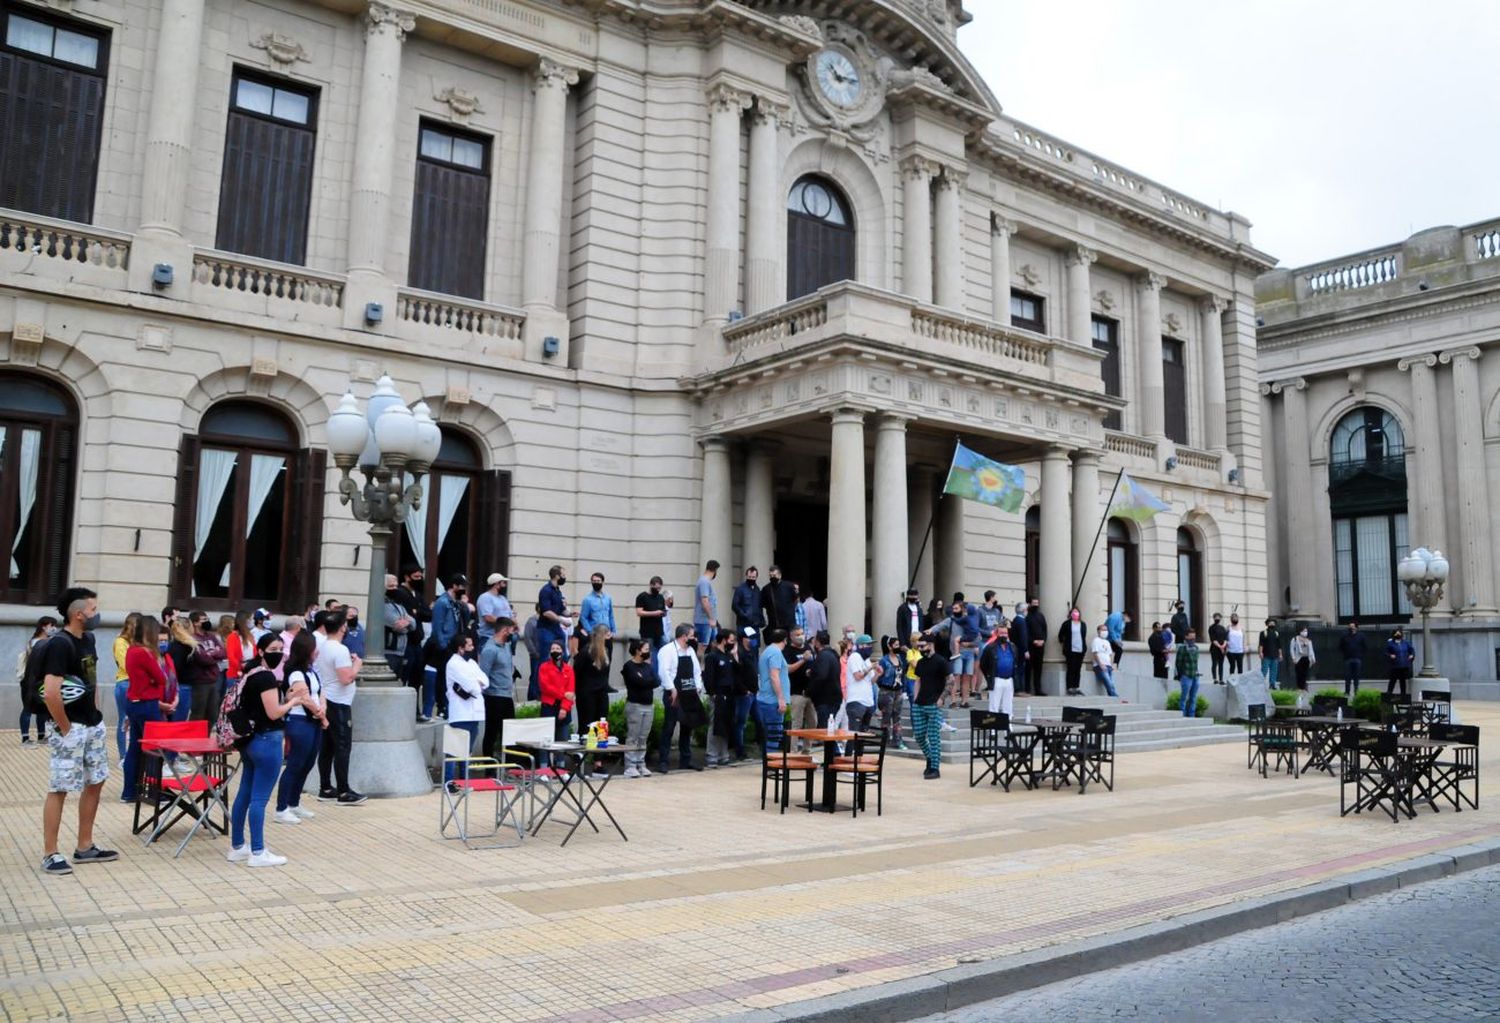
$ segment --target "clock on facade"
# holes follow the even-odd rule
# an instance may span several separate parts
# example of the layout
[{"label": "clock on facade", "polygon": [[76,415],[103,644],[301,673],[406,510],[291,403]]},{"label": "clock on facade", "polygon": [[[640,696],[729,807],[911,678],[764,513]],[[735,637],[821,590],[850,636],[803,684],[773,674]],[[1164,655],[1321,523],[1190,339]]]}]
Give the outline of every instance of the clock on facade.
[{"label": "clock on facade", "polygon": [[817,54],[814,61],[814,71],[817,84],[824,97],[830,102],[843,109],[852,109],[860,104],[863,92],[863,83],[860,71],[852,58],[841,50],[825,49]]}]

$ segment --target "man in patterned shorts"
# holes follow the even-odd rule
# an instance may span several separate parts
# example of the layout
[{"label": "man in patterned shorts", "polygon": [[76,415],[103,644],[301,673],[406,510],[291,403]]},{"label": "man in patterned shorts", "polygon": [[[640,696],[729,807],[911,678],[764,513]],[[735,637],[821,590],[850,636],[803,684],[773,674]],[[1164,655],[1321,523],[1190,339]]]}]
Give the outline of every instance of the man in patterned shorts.
[{"label": "man in patterned shorts", "polygon": [[73,861],[80,864],[114,861],[119,853],[95,846],[92,831],[104,782],[108,775],[107,730],[97,705],[95,681],[96,657],[91,632],[99,623],[96,593],[78,586],[67,590],[57,606],[64,625],[36,654],[38,665],[33,677],[43,682],[43,695],[52,720],[47,740],[50,755],[49,784],[44,806],[44,856],[41,867],[45,875],[71,874],[73,865],[58,850],[58,837],[63,809],[68,793],[79,793],[77,840]]}]

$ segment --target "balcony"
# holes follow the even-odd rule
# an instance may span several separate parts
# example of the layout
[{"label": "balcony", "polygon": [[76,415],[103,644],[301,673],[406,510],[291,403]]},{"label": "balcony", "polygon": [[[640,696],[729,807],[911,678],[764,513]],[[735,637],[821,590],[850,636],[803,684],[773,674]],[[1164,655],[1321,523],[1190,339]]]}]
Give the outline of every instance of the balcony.
[{"label": "balcony", "polygon": [[1406,478],[1405,454],[1382,458],[1329,462],[1329,479],[1331,487],[1340,487],[1364,478],[1369,486],[1382,487],[1388,484],[1398,484],[1404,487]]},{"label": "balcony", "polygon": [[0,209],[0,272],[44,275],[57,280],[114,288],[126,288],[131,244],[131,235],[67,221],[62,221],[8,209]]}]

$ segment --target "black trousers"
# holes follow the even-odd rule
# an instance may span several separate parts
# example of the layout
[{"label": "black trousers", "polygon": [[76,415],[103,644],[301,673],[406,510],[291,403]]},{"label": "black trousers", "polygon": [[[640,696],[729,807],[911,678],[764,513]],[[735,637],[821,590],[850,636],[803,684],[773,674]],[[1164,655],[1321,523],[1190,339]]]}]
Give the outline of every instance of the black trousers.
[{"label": "black trousers", "polygon": [[1114,642],[1110,642],[1110,646],[1114,660],[1114,666],[1117,670],[1122,665],[1124,650],[1123,644]]},{"label": "black trousers", "polygon": [[669,768],[673,732],[675,727],[679,733],[679,766],[683,769],[692,768],[691,734],[693,730],[681,721],[680,709],[675,701],[670,701],[665,704],[663,724],[659,735],[658,748],[658,760],[660,768],[664,771]]},{"label": "black trousers", "polygon": [[1210,648],[1212,680],[1216,682],[1223,682],[1225,678],[1225,653],[1212,646]]},{"label": "black trousers", "polygon": [[1399,685],[1400,694],[1408,695],[1409,685],[1412,673],[1410,668],[1391,668],[1387,689],[1387,693],[1394,693]]},{"label": "black trousers", "polygon": [[1227,654],[1229,673],[1240,674],[1244,668],[1244,654],[1229,652]]},{"label": "black trousers", "polygon": [[1027,658],[1025,676],[1027,680],[1027,690],[1033,695],[1041,695],[1041,684],[1043,668],[1043,654],[1044,648],[1032,645],[1028,651]]},{"label": "black trousers", "polygon": [[318,762],[321,791],[333,790],[340,795],[350,791],[348,780],[349,761],[352,738],[352,715],[350,706],[329,701],[327,705],[327,716],[329,724],[319,751]]},{"label": "black trousers", "polygon": [[609,693],[605,690],[590,692],[578,692],[576,706],[579,735],[586,735],[588,725],[602,718],[607,718]]},{"label": "black trousers", "polygon": [[[481,748],[483,756],[492,758],[495,754],[497,743],[500,739],[504,720],[515,717],[515,704],[511,697],[484,695],[484,700],[486,716]],[[504,760],[503,756],[498,759]]]},{"label": "black trousers", "polygon": [[1081,670],[1084,658],[1084,653],[1080,652],[1065,651],[1066,663],[1066,688],[1070,692],[1081,688]]}]

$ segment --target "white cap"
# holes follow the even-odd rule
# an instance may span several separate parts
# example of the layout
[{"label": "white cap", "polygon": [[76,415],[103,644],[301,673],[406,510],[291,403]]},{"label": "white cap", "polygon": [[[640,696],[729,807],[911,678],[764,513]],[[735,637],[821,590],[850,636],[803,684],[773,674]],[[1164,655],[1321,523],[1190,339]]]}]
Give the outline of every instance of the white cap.
[{"label": "white cap", "polygon": [[509,581],[503,574],[496,572],[488,576],[486,584],[492,586],[498,583]]}]

